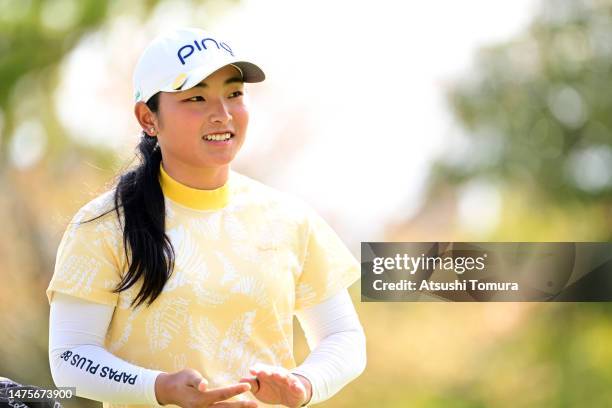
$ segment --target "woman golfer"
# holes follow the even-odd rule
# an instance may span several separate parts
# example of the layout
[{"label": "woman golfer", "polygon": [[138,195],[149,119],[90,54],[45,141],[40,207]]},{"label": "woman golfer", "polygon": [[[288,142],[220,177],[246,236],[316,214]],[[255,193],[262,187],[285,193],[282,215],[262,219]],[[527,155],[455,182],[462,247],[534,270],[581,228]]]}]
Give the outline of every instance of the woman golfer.
[{"label": "woman golfer", "polygon": [[[244,83],[264,81],[264,73],[257,65],[240,59],[231,44],[204,30],[188,28],[169,31],[156,38],[144,51],[134,71],[135,115],[144,131],[138,147],[143,162],[119,176],[116,187],[94,199],[79,210],[65,232],[58,249],[54,274],[46,293],[51,304],[49,350],[51,371],[56,385],[75,387],[78,396],[104,402],[104,407],[166,406],[205,407],[305,406],[328,399],[365,369],[365,338],[346,288],[360,277],[358,263],[326,223],[301,202],[229,169],[246,137],[249,112],[243,98]],[[298,317],[312,352],[297,368],[293,355],[293,315]]]}]

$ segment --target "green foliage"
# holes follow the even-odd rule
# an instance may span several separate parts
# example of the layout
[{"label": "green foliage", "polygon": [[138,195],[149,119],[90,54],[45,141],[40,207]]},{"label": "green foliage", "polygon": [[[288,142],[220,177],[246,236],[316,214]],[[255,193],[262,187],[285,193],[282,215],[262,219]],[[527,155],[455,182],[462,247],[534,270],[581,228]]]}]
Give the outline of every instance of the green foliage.
[{"label": "green foliage", "polygon": [[482,177],[521,188],[524,193],[536,192],[538,199],[543,197],[558,204],[574,202],[591,203],[607,203],[612,197],[612,68],[612,0],[545,0],[527,32],[508,42],[481,50],[472,73],[449,90],[449,101],[456,117],[467,131],[469,139],[465,154],[453,160],[453,164],[441,163],[435,168],[438,179],[460,182]]},{"label": "green foliage", "polygon": [[[12,0],[0,1],[0,47],[4,50],[0,55],[0,75],[3,85],[0,89],[0,108],[4,121],[3,136],[0,140],[0,165],[6,165],[7,147],[10,141],[10,135],[16,124],[14,107],[11,103],[11,96],[20,79],[25,78],[34,82],[31,87],[44,90],[44,93],[49,94],[53,92],[54,75],[49,75],[67,52],[71,50],[83,34],[100,26],[105,20],[110,2],[91,0],[74,1]],[[40,100],[41,114],[49,114],[48,106]],[[56,21],[61,21],[63,25],[58,25]],[[27,97],[25,94],[18,97]],[[65,17],[69,14],[70,18]]]}]

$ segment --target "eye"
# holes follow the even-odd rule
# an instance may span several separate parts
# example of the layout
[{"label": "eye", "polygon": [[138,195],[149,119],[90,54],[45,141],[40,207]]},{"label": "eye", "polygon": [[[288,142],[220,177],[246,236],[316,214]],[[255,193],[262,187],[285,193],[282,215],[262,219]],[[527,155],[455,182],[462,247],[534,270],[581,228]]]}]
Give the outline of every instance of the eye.
[{"label": "eye", "polygon": [[[205,99],[203,97],[198,95],[199,96],[194,96],[185,100],[185,101],[194,102],[201,101],[205,101]],[[199,100],[195,99],[197,98],[201,98]]]},{"label": "eye", "polygon": [[234,93],[233,91],[230,95],[231,98],[235,98],[243,95],[243,92],[241,91],[235,91]]}]

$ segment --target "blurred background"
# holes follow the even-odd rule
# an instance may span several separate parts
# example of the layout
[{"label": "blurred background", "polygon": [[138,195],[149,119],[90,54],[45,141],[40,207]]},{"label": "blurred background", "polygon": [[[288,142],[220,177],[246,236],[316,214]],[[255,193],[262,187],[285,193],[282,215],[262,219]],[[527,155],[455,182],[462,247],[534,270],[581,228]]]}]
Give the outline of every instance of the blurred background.
[{"label": "blurred background", "polygon": [[[274,187],[298,195],[314,206],[337,231],[358,258],[360,241],[610,241],[612,229],[612,0],[430,1],[426,2],[366,1],[194,1],[0,0],[0,247],[0,374],[23,383],[52,386],[47,357],[48,305],[44,292],[52,274],[57,246],[68,221],[83,204],[112,186],[116,173],[132,162],[140,132],[133,114],[131,74],[140,52],[159,31],[175,26],[200,26],[222,34],[238,52],[252,57],[265,69],[268,80],[248,87],[252,115],[248,139],[233,168]],[[612,307],[604,303],[533,304],[529,303],[464,304],[448,303],[360,303],[358,283],[350,288],[368,338],[369,364],[364,374],[321,407],[612,407]],[[306,356],[305,341],[296,326],[297,359]],[[82,399],[66,406],[97,407],[102,405]]]}]

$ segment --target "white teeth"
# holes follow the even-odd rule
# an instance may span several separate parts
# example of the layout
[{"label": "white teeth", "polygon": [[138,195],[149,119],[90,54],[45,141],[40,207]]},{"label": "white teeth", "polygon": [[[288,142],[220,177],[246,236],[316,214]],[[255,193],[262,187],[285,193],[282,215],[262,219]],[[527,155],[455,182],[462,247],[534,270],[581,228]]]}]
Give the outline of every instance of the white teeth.
[{"label": "white teeth", "polygon": [[223,133],[221,134],[217,134],[209,135],[205,136],[205,139],[208,140],[215,140],[220,141],[227,140],[231,137],[231,133]]}]

